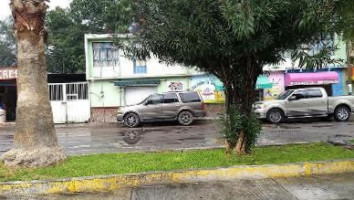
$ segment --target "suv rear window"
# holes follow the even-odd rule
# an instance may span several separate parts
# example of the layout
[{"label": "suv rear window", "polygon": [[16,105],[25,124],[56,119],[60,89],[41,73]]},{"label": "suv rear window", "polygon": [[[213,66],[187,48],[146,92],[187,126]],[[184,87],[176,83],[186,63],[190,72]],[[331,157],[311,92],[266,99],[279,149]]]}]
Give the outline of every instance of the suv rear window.
[{"label": "suv rear window", "polygon": [[201,100],[197,92],[191,92],[187,93],[179,93],[181,99],[183,103],[197,102],[201,102]]}]

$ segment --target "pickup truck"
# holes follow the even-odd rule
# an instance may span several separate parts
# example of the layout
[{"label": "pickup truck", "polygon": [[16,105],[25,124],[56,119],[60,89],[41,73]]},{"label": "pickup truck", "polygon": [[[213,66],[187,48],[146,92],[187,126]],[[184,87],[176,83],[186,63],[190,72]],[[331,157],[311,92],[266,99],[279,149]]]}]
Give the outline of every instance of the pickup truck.
[{"label": "pickup truck", "polygon": [[259,119],[266,119],[272,123],[278,123],[282,122],[286,118],[294,118],[317,117],[326,117],[330,118],[334,115],[335,120],[343,122],[349,120],[352,111],[354,111],[354,96],[343,96],[329,97],[326,92],[324,88],[318,87],[312,87],[314,88],[291,89],[284,92],[278,96],[276,100],[259,102],[256,102],[253,106],[254,111]]}]

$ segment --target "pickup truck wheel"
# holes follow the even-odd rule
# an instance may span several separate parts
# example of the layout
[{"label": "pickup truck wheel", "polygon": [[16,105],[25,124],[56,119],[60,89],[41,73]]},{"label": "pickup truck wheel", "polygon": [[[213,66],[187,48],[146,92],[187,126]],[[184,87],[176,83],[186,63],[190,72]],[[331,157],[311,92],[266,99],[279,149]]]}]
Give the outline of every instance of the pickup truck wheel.
[{"label": "pickup truck wheel", "polygon": [[335,109],[334,116],[336,121],[345,122],[343,121],[348,121],[350,117],[350,113],[351,115],[349,108],[348,108],[344,106],[339,106],[339,107]]},{"label": "pickup truck wheel", "polygon": [[130,113],[126,114],[123,120],[125,126],[126,126],[130,128],[132,128],[138,126],[140,122],[140,120],[137,114],[133,113]]},{"label": "pickup truck wheel", "polygon": [[178,120],[179,124],[184,125],[182,126],[187,126],[191,124],[192,124],[193,120],[194,122],[193,115],[190,111],[182,111],[178,116]]},{"label": "pickup truck wheel", "polygon": [[272,123],[276,123],[275,124],[279,123],[283,121],[284,117],[283,111],[279,109],[272,109],[268,111],[267,116],[267,120]]}]

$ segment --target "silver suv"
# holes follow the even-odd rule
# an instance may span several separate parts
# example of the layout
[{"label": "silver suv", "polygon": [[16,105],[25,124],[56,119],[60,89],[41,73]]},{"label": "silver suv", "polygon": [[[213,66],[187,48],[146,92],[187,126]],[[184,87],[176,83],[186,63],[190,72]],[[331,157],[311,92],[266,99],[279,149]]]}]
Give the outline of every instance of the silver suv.
[{"label": "silver suv", "polygon": [[196,92],[166,92],[168,93],[153,94],[148,97],[140,103],[135,105],[128,106],[122,107],[118,109],[117,121],[123,121],[124,125],[128,127],[136,127],[142,122],[165,121],[178,121],[182,125],[186,126],[190,125],[193,121],[195,117],[202,117],[206,116],[205,106],[200,95]]}]

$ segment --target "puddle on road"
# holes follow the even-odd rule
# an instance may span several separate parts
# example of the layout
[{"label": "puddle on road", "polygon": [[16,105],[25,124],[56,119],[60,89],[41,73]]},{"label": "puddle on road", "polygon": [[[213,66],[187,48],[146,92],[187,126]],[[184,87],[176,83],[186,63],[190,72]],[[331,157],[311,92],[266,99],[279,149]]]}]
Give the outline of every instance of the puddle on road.
[{"label": "puddle on road", "polygon": [[319,128],[333,127],[335,125],[312,125],[312,127]]},{"label": "puddle on road", "polygon": [[346,135],[338,134],[333,137],[352,137],[354,136]]},{"label": "puddle on road", "polygon": [[177,140],[183,141],[188,140],[205,140],[205,137],[189,137],[185,138],[181,138]]},{"label": "puddle on road", "polygon": [[298,126],[294,126],[282,125],[278,125],[280,126],[276,126],[276,128],[289,129],[299,129],[302,127]]}]

